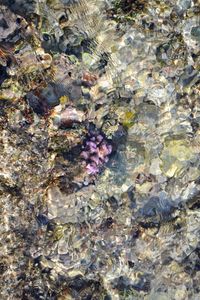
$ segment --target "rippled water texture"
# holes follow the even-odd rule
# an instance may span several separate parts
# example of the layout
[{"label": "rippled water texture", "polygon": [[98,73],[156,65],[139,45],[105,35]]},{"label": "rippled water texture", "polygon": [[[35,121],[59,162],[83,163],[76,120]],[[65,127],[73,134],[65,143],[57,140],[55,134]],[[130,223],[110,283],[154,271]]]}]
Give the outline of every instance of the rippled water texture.
[{"label": "rippled water texture", "polygon": [[154,300],[200,300],[200,162],[199,158],[200,142],[200,68],[200,4],[198,0],[128,0],[0,0],[0,7],[0,170],[0,254],[0,300],[22,300],[127,300],[137,299]]}]

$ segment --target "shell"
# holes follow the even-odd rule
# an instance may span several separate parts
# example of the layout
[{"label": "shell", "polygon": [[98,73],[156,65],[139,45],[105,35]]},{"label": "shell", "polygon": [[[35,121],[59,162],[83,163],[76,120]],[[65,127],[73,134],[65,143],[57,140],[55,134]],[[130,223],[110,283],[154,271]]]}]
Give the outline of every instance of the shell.
[{"label": "shell", "polygon": [[[74,107],[67,107],[63,110],[58,113],[58,107],[56,107],[54,111],[53,111],[51,115],[52,115],[54,122],[57,126],[70,127],[77,123],[82,123],[85,119],[85,114],[84,112],[79,110]],[[61,108],[60,105],[59,107]]]}]

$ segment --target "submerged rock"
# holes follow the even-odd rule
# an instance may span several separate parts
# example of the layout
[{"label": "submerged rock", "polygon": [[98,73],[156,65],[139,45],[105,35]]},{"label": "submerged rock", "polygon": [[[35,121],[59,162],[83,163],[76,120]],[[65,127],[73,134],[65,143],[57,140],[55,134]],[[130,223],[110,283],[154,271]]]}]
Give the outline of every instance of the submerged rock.
[{"label": "submerged rock", "polygon": [[83,122],[85,119],[85,115],[83,111],[78,110],[74,107],[67,107],[63,110],[61,110],[62,108],[58,106],[54,109],[54,110],[52,114],[53,119],[55,124],[62,127],[72,127],[73,125],[74,124]]},{"label": "submerged rock", "polygon": [[200,41],[200,26],[195,26],[197,27],[192,27],[191,31],[191,35],[194,36],[192,37],[198,41]]},{"label": "submerged rock", "polygon": [[165,142],[163,150],[161,154],[161,158],[162,162],[161,167],[164,173],[167,177],[175,177],[179,176],[184,172],[185,172],[188,166],[192,161],[195,157],[195,155],[191,146],[189,142],[188,142],[184,139],[177,139],[173,140],[169,140]]}]

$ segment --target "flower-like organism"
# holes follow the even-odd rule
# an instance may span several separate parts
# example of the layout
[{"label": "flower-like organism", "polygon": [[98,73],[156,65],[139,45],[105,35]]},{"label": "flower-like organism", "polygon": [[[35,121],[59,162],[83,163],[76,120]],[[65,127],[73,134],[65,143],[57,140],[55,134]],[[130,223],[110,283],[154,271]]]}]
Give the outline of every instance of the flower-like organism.
[{"label": "flower-like organism", "polygon": [[102,169],[105,163],[107,163],[109,159],[109,156],[112,152],[112,146],[110,142],[105,138],[103,134],[98,131],[90,131],[87,137],[83,146],[82,145],[83,151],[81,152],[81,156],[84,161],[86,161],[86,169],[88,174],[91,175],[97,175]]}]

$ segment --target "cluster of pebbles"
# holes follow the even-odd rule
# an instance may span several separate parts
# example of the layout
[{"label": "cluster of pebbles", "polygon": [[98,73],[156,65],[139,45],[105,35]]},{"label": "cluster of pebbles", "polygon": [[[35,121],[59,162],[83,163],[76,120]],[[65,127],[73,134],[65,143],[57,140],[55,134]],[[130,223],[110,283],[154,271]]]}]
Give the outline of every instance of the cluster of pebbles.
[{"label": "cluster of pebbles", "polygon": [[200,9],[198,0],[129,1],[123,0],[28,0],[1,0],[0,5],[0,196],[0,299],[5,300],[21,299],[26,300],[42,299],[55,300],[130,300],[135,299],[156,300],[200,300],[199,282],[200,278],[200,162],[199,158],[200,146],[200,77],[199,73],[200,57],[200,26],[199,21]]}]

